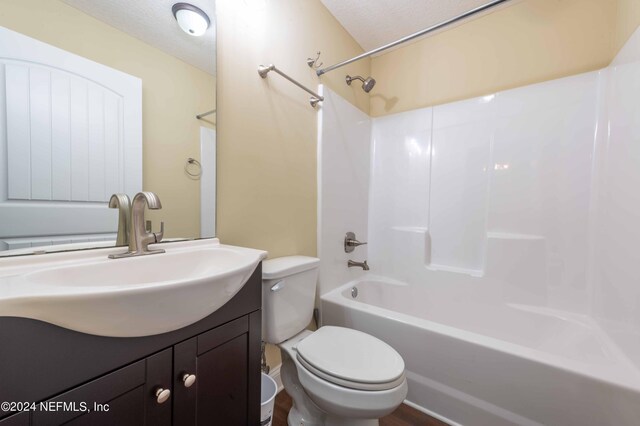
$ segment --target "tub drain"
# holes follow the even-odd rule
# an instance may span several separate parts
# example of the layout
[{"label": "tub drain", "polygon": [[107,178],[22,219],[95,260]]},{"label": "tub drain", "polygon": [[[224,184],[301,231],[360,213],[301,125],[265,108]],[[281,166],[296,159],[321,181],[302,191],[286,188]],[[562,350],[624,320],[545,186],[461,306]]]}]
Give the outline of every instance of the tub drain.
[{"label": "tub drain", "polygon": [[352,287],[351,292],[352,299],[353,298],[357,298],[358,294],[358,290],[357,287]]}]

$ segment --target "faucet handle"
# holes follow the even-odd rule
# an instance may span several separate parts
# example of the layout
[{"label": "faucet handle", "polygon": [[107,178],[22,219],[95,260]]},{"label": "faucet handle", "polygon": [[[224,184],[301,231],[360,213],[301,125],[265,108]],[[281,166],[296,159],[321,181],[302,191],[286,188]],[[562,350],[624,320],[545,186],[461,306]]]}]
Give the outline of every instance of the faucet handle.
[{"label": "faucet handle", "polygon": [[355,248],[361,245],[365,245],[368,243],[364,242],[361,242],[356,239],[355,233],[351,232],[347,232],[345,236],[344,243],[344,247],[345,253],[349,253],[353,252]]},{"label": "faucet handle", "polygon": [[145,224],[145,228],[146,232],[152,236],[153,236],[154,240],[155,243],[159,243],[162,239],[164,234],[164,223],[165,222],[161,221],[160,231],[158,232],[153,232],[152,227],[152,221],[150,220],[146,220]]},{"label": "faucet handle", "polygon": [[158,243],[162,241],[164,233],[164,223],[165,222],[161,221],[160,231],[161,232],[153,233],[155,240],[156,243]]}]

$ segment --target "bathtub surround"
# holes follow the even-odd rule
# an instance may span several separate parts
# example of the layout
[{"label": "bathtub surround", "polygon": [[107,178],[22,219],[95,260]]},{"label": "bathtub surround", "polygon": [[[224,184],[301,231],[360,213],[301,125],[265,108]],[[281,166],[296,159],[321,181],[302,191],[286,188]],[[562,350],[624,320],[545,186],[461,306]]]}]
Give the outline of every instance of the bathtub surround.
[{"label": "bathtub surround", "polygon": [[[371,152],[367,120],[350,105],[325,88],[325,95],[331,101],[322,109],[319,154],[320,222],[321,294],[359,274],[356,270],[345,271],[340,266],[351,257],[340,246],[345,231],[352,230],[371,243],[354,251],[357,260],[368,259],[373,270],[405,281],[418,275],[424,279],[438,271],[456,272],[455,280],[468,282],[474,288],[478,278],[496,285],[496,292],[510,292],[513,299],[532,297],[527,302],[552,301],[551,305],[563,309],[585,304],[589,191],[593,137],[597,128],[598,72],[549,82],[471,100],[379,118],[373,121]],[[548,286],[540,286],[547,280],[534,259],[550,262]],[[527,253],[528,261],[520,262],[521,253]],[[517,288],[511,287],[516,276],[520,276]]]},{"label": "bathtub surround", "polygon": [[[638,29],[609,68],[463,101],[373,119],[371,136],[353,131],[368,125],[358,119],[354,108],[325,87],[319,147],[319,218],[320,286],[323,323],[355,327],[383,339],[399,350],[409,369],[409,401],[460,424],[607,424],[634,425],[640,413],[640,328],[640,296],[635,269],[640,260],[637,214],[640,208],[637,189],[640,185],[640,136],[638,100],[640,92],[640,33]],[[372,276],[362,279],[362,272],[335,268],[348,259],[334,230],[342,225],[368,223],[368,245],[361,255],[369,261]],[[364,193],[357,176],[369,175],[368,198],[357,198],[345,207],[344,201],[353,192]],[[359,154],[354,161],[343,146],[344,138]],[[370,152],[369,171],[363,158]],[[341,179],[344,184],[331,186],[331,181]],[[355,300],[350,288],[359,288]],[[358,148],[370,143],[370,151]]]},{"label": "bathtub surround", "polygon": [[556,308],[585,312],[591,161],[598,121],[597,108],[600,73],[589,73],[478,98],[374,119],[372,139],[374,150],[369,218],[370,262],[378,272],[404,280],[427,280],[440,270],[456,274],[439,274],[437,280],[468,285],[467,291],[485,298],[488,292],[516,303],[543,303]]},{"label": "bathtub surround", "polygon": [[608,69],[606,84],[606,102],[608,107],[603,120],[596,152],[597,192],[592,261],[594,267],[591,285],[593,293],[592,306],[593,314],[599,318],[611,337],[629,356],[636,368],[640,369],[640,288],[638,277],[640,229],[638,225],[638,213],[640,209],[640,167],[640,102],[640,29],[638,29]]},{"label": "bathtub surround", "polygon": [[318,163],[326,167],[318,167],[318,255],[322,261],[319,272],[320,277],[318,291],[320,295],[329,290],[323,287],[325,282],[343,283],[362,275],[362,268],[347,268],[348,260],[363,261],[367,259],[368,245],[357,246],[352,253],[344,253],[344,239],[347,232],[354,232],[359,241],[368,241],[368,230],[369,176],[371,120],[368,116],[328,88],[322,87],[322,94],[325,98],[325,102],[319,113],[318,144]]}]

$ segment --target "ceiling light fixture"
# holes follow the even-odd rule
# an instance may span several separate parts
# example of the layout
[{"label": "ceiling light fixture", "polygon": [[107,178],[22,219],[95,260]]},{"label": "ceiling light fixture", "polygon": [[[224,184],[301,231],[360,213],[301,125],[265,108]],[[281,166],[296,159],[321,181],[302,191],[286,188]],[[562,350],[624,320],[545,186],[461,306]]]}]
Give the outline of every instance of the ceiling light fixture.
[{"label": "ceiling light fixture", "polygon": [[181,29],[186,33],[193,36],[202,36],[210,26],[210,20],[207,14],[199,8],[193,5],[186,3],[177,3],[173,5],[172,10],[174,16]]}]

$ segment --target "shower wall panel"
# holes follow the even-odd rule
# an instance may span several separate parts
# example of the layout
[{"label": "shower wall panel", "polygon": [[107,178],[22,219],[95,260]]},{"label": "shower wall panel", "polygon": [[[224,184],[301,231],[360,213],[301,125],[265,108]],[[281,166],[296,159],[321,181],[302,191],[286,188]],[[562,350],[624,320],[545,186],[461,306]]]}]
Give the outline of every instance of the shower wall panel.
[{"label": "shower wall panel", "polygon": [[593,299],[595,314],[605,325],[617,343],[633,356],[629,357],[640,369],[640,135],[640,29],[638,29],[609,68],[607,91],[607,115],[603,133],[609,137],[598,152],[600,158],[598,202],[599,209],[595,237],[594,265],[595,269],[593,284],[596,292]]},{"label": "shower wall panel", "polygon": [[430,282],[438,272],[438,282],[477,286],[507,302],[542,304],[583,312],[587,309],[587,283],[588,233],[591,210],[591,180],[602,74],[594,72],[454,103],[375,119],[373,123],[373,159],[369,233],[372,243],[368,254],[377,271],[403,280]]},{"label": "shower wall panel", "polygon": [[368,217],[371,120],[366,114],[326,87],[320,87],[320,93],[325,97],[319,114],[318,139],[318,255],[322,260],[319,272],[319,292],[322,294],[349,280],[356,278],[363,273],[361,268],[347,268],[348,260],[362,261],[367,259],[368,245],[357,247],[353,253],[345,253],[344,240],[346,232],[355,232],[357,239],[367,242]]}]

